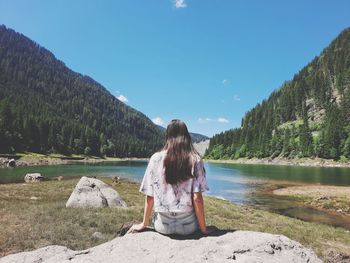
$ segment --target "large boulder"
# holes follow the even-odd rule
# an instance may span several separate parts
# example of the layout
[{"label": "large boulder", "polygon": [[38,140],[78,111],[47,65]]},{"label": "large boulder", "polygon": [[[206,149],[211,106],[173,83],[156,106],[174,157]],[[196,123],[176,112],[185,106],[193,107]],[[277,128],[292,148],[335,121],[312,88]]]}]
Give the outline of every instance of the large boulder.
[{"label": "large boulder", "polygon": [[91,208],[112,207],[110,208],[119,207],[127,207],[127,205],[117,192],[112,187],[97,179],[93,178],[89,178],[84,176],[79,181],[67,202],[65,207],[78,208]]},{"label": "large boulder", "polygon": [[318,263],[322,262],[312,251],[304,247],[299,243],[284,236],[257,232],[245,231],[237,231],[235,232],[226,232],[219,235],[204,237],[197,240],[193,239],[179,240],[170,238],[154,232],[146,232],[134,234],[128,234],[98,246],[82,251],[74,251],[61,246],[49,246],[30,252],[24,252],[1,258],[0,263],[31,263],[38,262],[45,263],[68,262],[78,263],[79,262],[102,262],[106,263],[111,262],[133,262],[137,263],[141,262],[145,263],[150,262],[216,262],[220,263],[225,262],[259,262],[278,263],[301,262]]},{"label": "large boulder", "polygon": [[41,181],[45,179],[44,178],[40,173],[29,173],[25,175],[24,180],[27,183],[36,183]]}]

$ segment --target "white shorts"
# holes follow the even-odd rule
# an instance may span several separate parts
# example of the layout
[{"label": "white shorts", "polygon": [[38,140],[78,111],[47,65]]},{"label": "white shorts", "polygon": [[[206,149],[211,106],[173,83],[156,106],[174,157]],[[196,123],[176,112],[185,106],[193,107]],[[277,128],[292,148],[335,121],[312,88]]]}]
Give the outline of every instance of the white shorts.
[{"label": "white shorts", "polygon": [[173,234],[184,235],[188,235],[193,233],[199,229],[197,219],[194,211],[190,212],[181,213],[163,212],[156,212],[154,219],[154,227],[157,232],[167,235]]}]

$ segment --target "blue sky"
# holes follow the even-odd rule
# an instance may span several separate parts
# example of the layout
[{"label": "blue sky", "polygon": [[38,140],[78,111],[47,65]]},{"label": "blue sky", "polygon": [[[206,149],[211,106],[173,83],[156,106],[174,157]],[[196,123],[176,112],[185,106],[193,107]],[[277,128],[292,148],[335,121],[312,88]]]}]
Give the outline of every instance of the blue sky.
[{"label": "blue sky", "polygon": [[268,96],[285,81],[289,79],[316,56],[344,29],[350,26],[350,1],[344,0],[325,1],[319,0],[268,1],[234,0],[122,0],[108,1],[68,0],[52,1],[34,0],[28,1],[0,0],[0,23],[26,35],[54,53],[57,58],[63,61],[73,70],[90,76],[107,88],[111,93],[165,126],[172,118],[179,118],[185,121],[191,131],[209,135],[239,126],[244,113]]}]

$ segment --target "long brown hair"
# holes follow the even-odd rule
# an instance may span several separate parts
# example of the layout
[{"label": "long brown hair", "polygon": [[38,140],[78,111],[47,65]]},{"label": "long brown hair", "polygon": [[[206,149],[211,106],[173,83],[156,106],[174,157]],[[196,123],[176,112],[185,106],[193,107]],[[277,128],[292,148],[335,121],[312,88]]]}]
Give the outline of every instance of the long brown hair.
[{"label": "long brown hair", "polygon": [[183,121],[177,119],[173,119],[168,125],[166,131],[166,139],[165,144],[163,150],[167,150],[166,156],[164,160],[165,174],[165,179],[167,183],[173,185],[186,180],[193,176],[192,174],[193,158],[194,155],[198,155],[198,152],[194,148],[192,142],[191,137],[188,131],[187,127]]}]

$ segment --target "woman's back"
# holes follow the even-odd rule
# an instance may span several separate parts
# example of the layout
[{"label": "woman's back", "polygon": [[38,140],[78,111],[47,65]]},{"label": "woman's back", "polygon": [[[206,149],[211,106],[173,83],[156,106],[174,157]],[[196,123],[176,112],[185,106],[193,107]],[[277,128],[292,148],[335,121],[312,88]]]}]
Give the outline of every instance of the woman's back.
[{"label": "woman's back", "polygon": [[192,212],[193,210],[192,194],[195,192],[202,192],[208,190],[207,182],[205,176],[205,171],[203,163],[199,155],[195,154],[191,155],[192,168],[191,172],[192,176],[185,180],[172,185],[166,182],[165,173],[164,160],[168,151],[164,150],[154,154],[151,158],[141,185],[140,191],[146,195],[154,197],[154,204],[155,212]]},{"label": "woman's back", "polygon": [[140,189],[146,196],[143,222],[130,228],[129,232],[139,231],[148,226],[153,207],[155,211],[154,224],[155,230],[164,234],[173,234],[188,235],[199,229],[203,233],[207,233],[204,211],[204,204],[202,192],[208,189],[203,162],[193,146],[189,132],[184,122],[180,120],[172,120],[168,126],[166,132],[166,138],[163,150],[154,154],[151,158],[147,167]]}]

